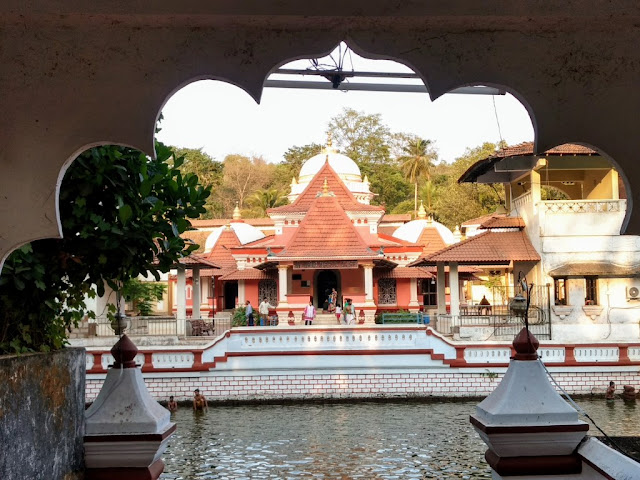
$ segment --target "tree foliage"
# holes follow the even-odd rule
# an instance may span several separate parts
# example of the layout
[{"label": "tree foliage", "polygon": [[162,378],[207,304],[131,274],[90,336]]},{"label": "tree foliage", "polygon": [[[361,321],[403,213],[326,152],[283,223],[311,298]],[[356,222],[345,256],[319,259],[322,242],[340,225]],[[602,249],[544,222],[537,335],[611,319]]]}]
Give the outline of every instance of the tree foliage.
[{"label": "tree foliage", "polygon": [[174,152],[177,158],[183,157],[184,161],[179,167],[183,175],[190,173],[196,175],[199,179],[200,184],[206,187],[210,187],[212,193],[207,199],[205,206],[206,212],[201,216],[206,219],[215,218],[219,218],[225,215],[224,204],[221,194],[223,183],[223,163],[215,160],[201,149],[170,147]]},{"label": "tree foliage", "polygon": [[64,238],[35,241],[12,253],[7,260],[0,279],[0,352],[20,352],[60,348],[66,340],[66,329],[78,322],[85,313],[84,295],[94,296],[91,285],[96,285],[98,295],[103,294],[106,285],[118,290],[123,282],[149,272],[158,278],[159,272],[166,272],[181,257],[196,249],[197,245],[188,244],[180,235],[190,228],[189,218],[197,218],[205,212],[205,202],[210,189],[199,185],[197,176],[191,173],[183,174],[179,168],[184,161],[161,143],[156,143],[156,159],[150,159],[141,152],[130,148],[110,145],[93,148],[82,153],[69,168],[61,186],[59,204]]}]

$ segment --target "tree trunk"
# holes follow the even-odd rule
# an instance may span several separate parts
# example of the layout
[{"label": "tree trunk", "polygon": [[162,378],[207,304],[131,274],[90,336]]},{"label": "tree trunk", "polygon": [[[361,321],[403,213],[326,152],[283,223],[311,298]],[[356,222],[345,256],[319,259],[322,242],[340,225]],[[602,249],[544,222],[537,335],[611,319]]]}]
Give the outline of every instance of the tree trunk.
[{"label": "tree trunk", "polygon": [[418,218],[417,217],[417,182],[418,181],[414,182],[414,219]]}]

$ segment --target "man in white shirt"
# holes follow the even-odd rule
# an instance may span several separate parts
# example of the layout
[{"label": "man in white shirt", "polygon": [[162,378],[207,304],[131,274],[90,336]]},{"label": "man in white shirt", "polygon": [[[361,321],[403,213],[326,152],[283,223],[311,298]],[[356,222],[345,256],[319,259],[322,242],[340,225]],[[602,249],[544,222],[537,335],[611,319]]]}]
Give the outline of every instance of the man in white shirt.
[{"label": "man in white shirt", "polygon": [[266,324],[269,312],[270,309],[274,309],[275,307],[269,304],[266,297],[265,297],[262,302],[259,306],[260,326],[265,326]]}]

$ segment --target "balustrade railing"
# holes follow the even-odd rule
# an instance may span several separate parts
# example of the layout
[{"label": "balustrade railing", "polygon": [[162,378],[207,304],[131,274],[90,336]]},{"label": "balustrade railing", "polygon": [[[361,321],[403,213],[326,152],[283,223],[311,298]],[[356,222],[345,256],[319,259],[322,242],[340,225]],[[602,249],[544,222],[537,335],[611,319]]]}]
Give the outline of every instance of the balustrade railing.
[{"label": "balustrade railing", "polygon": [[580,213],[595,213],[624,212],[626,209],[626,200],[612,200],[564,200],[542,201],[537,204],[544,212],[549,214]]},{"label": "balustrade railing", "polygon": [[[231,328],[231,318],[203,319],[190,319],[184,320],[169,316],[148,316],[146,317],[126,317],[127,327],[125,331],[128,335],[137,336],[174,336],[178,335],[193,336],[211,336],[216,337],[222,334]],[[116,335],[109,319],[105,317],[100,317],[88,323],[88,331],[87,336],[109,337]],[[185,325],[186,328],[181,329],[179,325]]]},{"label": "balustrade railing", "polygon": [[[513,337],[521,330],[524,325],[524,318],[510,314],[505,310],[499,309],[494,312],[485,315],[471,314],[453,315],[447,314],[438,314],[434,323],[436,331],[445,335],[452,336],[459,334],[461,328],[477,329],[477,331],[490,329],[490,333],[487,332],[485,340],[491,338],[496,339],[506,337]],[[551,335],[549,318],[542,309],[531,307],[529,313],[529,329],[538,339],[545,340],[551,339]]]}]

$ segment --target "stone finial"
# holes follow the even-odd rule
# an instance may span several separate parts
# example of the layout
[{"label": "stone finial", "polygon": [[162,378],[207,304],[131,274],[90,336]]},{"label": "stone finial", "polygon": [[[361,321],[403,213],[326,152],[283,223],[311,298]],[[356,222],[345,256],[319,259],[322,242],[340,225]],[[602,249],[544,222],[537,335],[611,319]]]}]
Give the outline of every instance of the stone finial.
[{"label": "stone finial", "polygon": [[419,209],[418,210],[417,215],[419,219],[423,219],[426,218],[426,211],[423,204],[422,200],[421,200]]},{"label": "stone finial", "polygon": [[523,327],[514,340],[512,344],[516,353],[513,360],[538,360],[537,350],[539,346],[539,340],[525,327]]},{"label": "stone finial", "polygon": [[112,347],[111,352],[115,360],[113,367],[115,369],[124,368],[124,369],[136,367],[135,358],[138,352],[137,348],[127,335],[123,335],[117,343]]},{"label": "stone finial", "polygon": [[237,201],[233,213],[233,219],[234,221],[241,220],[241,214],[238,203]]},{"label": "stone finial", "polygon": [[328,183],[326,178],[325,177],[323,185],[322,196],[329,196]]},{"label": "stone finial", "polygon": [[298,184],[297,180],[296,180],[295,176],[291,178],[293,179],[292,180],[290,186],[292,186],[292,187]]},{"label": "stone finial", "polygon": [[365,174],[363,181],[364,184],[368,184],[370,183],[368,177],[368,176],[369,175]]}]

